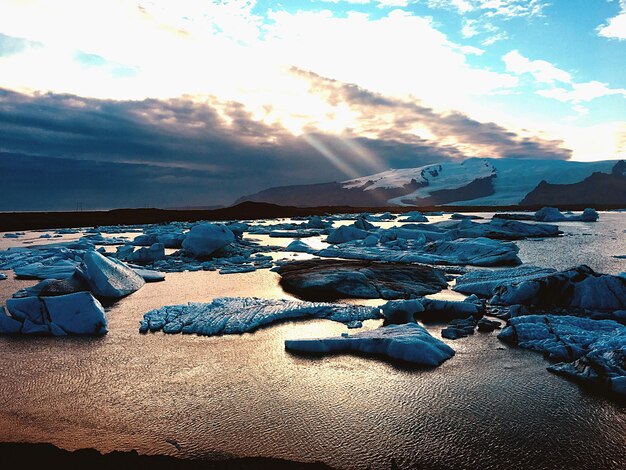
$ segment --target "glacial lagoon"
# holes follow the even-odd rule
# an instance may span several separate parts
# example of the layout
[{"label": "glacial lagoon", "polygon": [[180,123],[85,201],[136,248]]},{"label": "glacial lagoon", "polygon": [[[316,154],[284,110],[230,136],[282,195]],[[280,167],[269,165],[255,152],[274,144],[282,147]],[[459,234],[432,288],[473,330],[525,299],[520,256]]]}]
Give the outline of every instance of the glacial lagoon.
[{"label": "glacial lagoon", "polygon": [[[136,292],[107,306],[108,335],[96,338],[0,336],[0,441],[49,442],[66,449],[92,447],[104,452],[135,449],[144,454],[164,454],[184,458],[218,458],[232,456],[267,456],[299,461],[320,461],[338,468],[390,468],[393,460],[400,468],[621,468],[626,460],[626,411],[624,404],[546,371],[549,362],[541,354],[506,344],[496,338],[497,332],[479,333],[454,341],[442,339],[457,352],[437,368],[420,368],[365,355],[337,354],[321,357],[296,355],[285,350],[285,340],[337,336],[349,331],[344,324],[318,319],[281,322],[249,333],[222,336],[166,335],[161,332],[139,334],[139,324],[146,312],[168,305],[210,301],[219,297],[257,297],[271,299],[296,299],[279,287],[279,275],[265,268],[245,273],[221,274],[217,271],[167,272],[165,282],[148,283]],[[562,270],[582,263],[608,275],[626,271],[626,246],[626,213],[603,212],[596,223],[559,222],[561,237],[517,240],[520,260],[526,264]],[[14,279],[12,271],[3,271],[9,278],[0,282],[2,305],[17,290],[34,285],[38,281]],[[43,232],[27,232],[17,238],[0,238],[2,249],[60,240],[40,238]],[[266,244],[286,246],[294,239],[244,233],[244,237]],[[312,255],[274,250],[271,258],[306,259]],[[445,324],[425,323],[432,336],[440,339]],[[301,239],[317,249],[325,247],[322,236]],[[462,300],[458,293],[447,290],[429,297]],[[382,305],[385,300],[342,300],[349,304]],[[383,320],[365,320],[363,330],[378,328]],[[82,233],[61,236],[63,241],[79,239]],[[390,227],[396,222],[373,222],[380,227]],[[448,216],[436,216],[431,221],[445,220]]]}]

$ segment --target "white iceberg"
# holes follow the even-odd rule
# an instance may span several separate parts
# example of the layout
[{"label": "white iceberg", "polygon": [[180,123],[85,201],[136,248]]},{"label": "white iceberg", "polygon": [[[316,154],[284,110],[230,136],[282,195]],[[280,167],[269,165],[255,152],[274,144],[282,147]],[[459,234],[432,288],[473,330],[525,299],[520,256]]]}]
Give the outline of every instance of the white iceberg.
[{"label": "white iceberg", "polygon": [[626,279],[619,276],[597,273],[587,266],[582,265],[565,271],[550,274],[532,279],[519,281],[513,280],[497,287],[491,303],[495,305],[523,305],[542,308],[578,308],[602,311],[626,310]]},{"label": "white iceberg", "polygon": [[77,269],[77,273],[87,284],[92,293],[97,296],[117,299],[135,292],[145,284],[143,278],[122,262],[113,258],[107,258],[95,251],[87,251],[81,264]]},{"label": "white iceberg", "polygon": [[218,250],[235,241],[235,237],[232,231],[224,225],[220,225],[207,223],[202,223],[192,227],[182,244],[182,247],[185,252],[196,257],[208,257]]},{"label": "white iceberg", "polygon": [[277,300],[254,298],[226,298],[216,298],[211,303],[190,303],[182,305],[167,306],[147,312],[140,324],[140,333],[161,330],[165,333],[192,333],[209,336],[242,333],[252,331],[261,326],[285,320],[299,318],[322,318],[344,323],[380,318],[381,314],[379,308],[342,304],[303,302],[287,300]]},{"label": "white iceberg", "polygon": [[321,354],[345,351],[353,351],[367,354],[384,355],[392,359],[404,361],[423,366],[435,367],[439,365],[454,355],[454,350],[449,346],[431,335],[421,326],[415,323],[408,323],[401,325],[391,325],[372,330],[351,334],[344,334],[340,337],[313,339],[305,339],[285,340],[285,346],[287,350],[308,353],[316,353]]},{"label": "white iceberg", "polygon": [[583,382],[604,387],[618,394],[626,395],[626,330],[626,326],[611,320],[596,320],[565,315],[530,315],[512,318],[506,328],[498,335],[499,339],[516,344],[520,347],[544,353],[551,359],[563,362],[549,366],[549,370]]},{"label": "white iceberg", "polygon": [[366,238],[368,236],[368,232],[364,230],[357,228],[353,226],[341,226],[329,234],[326,241],[331,244],[340,244],[348,242],[354,240],[358,240]]},{"label": "white iceberg", "polygon": [[0,309],[0,334],[48,334],[57,336],[72,335],[102,335],[107,333],[107,322],[102,305],[88,292],[80,292],[67,295],[52,297],[30,297],[7,300],[7,306],[10,316],[2,309]]},{"label": "white iceberg", "polygon": [[456,283],[452,290],[466,294],[474,294],[485,297],[490,297],[494,295],[495,288],[503,284],[514,283],[543,277],[555,273],[556,269],[551,269],[532,266],[519,266],[519,267],[495,270],[478,270],[470,271],[456,278]]}]

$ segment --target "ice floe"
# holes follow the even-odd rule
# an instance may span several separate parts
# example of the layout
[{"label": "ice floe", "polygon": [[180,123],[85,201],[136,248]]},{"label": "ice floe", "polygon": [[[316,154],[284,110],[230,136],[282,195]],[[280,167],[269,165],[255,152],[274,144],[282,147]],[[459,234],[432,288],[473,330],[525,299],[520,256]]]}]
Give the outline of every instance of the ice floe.
[{"label": "ice floe", "polygon": [[107,322],[102,305],[89,292],[80,292],[72,294],[54,297],[30,297],[7,300],[7,309],[10,315],[0,308],[0,333],[7,334],[45,334],[58,336],[71,335],[102,335],[107,333]]},{"label": "ice floe", "polygon": [[545,275],[531,279],[518,281],[514,279],[497,287],[491,303],[495,305],[523,305],[542,308],[578,308],[603,311],[620,310],[626,309],[626,279],[619,276],[597,273],[587,266],[583,265],[563,271]]},{"label": "ice floe", "polygon": [[549,370],[586,383],[604,387],[621,395],[626,395],[626,326],[611,320],[595,320],[571,316],[541,315],[531,315],[512,318],[509,325],[498,336],[501,340],[516,344],[520,347],[541,352],[553,360],[562,362],[549,366]]},{"label": "ice floe", "polygon": [[312,339],[294,339],[285,341],[285,348],[291,351],[322,354],[347,351],[358,352],[370,355],[383,355],[393,359],[408,362],[422,366],[435,367],[454,356],[454,350],[449,346],[431,335],[421,326],[415,323],[408,323],[401,325],[391,325],[372,330],[351,334],[346,333],[339,337]]},{"label": "ice floe", "polygon": [[86,252],[82,262],[76,270],[77,274],[84,280],[89,287],[89,289],[95,296],[115,299],[123,297],[132,293],[142,287],[145,283],[142,277],[122,262],[114,258],[108,258],[95,251]]},{"label": "ice floe", "polygon": [[456,283],[452,290],[466,294],[474,294],[485,297],[489,297],[493,296],[495,290],[499,285],[514,283],[542,277],[555,273],[556,269],[551,269],[524,265],[514,268],[487,270],[474,270],[467,273],[456,278]]},{"label": "ice floe", "polygon": [[419,241],[403,240],[395,244],[388,243],[380,246],[363,246],[363,244],[349,243],[336,246],[331,246],[317,252],[317,256],[353,259],[362,259],[410,263],[488,266],[513,265],[522,264],[517,255],[519,249],[515,244],[502,242],[485,238],[474,238],[476,239],[442,240],[424,244]]},{"label": "ice floe", "polygon": [[235,241],[235,237],[232,231],[224,225],[220,225],[208,223],[202,223],[192,227],[188,233],[182,244],[183,250],[187,253],[198,258],[210,256],[218,250]]},{"label": "ice floe", "polygon": [[551,207],[544,207],[535,213],[534,220],[548,222],[571,221],[594,222],[598,220],[599,216],[596,210],[591,208],[586,208],[581,215],[567,215],[560,212],[557,208]]},{"label": "ice floe", "polygon": [[297,261],[281,265],[277,271],[281,276],[280,283],[284,290],[306,300],[333,300],[346,297],[391,299],[412,298],[435,293],[447,288],[447,283],[443,272],[439,269],[423,265],[392,263],[383,263],[359,260],[327,260],[316,259],[312,260]]},{"label": "ice floe", "polygon": [[139,332],[157,331],[161,330],[165,333],[192,333],[209,336],[242,333],[252,331],[261,326],[290,319],[303,318],[322,318],[344,323],[380,318],[380,308],[342,304],[304,302],[288,300],[277,300],[254,298],[240,298],[226,297],[214,299],[211,303],[190,303],[182,305],[167,306],[147,312],[140,324]]}]

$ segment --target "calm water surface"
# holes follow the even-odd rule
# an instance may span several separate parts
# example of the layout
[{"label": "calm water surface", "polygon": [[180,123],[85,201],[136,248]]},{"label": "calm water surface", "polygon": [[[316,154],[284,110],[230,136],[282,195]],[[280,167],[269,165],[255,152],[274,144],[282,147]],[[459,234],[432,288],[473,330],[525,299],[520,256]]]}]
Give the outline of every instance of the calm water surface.
[{"label": "calm water surface", "polygon": [[[502,345],[491,333],[450,342],[457,355],[438,368],[429,370],[405,368],[376,359],[351,355],[312,358],[293,355],[284,350],[284,339],[338,334],[348,330],[343,325],[321,320],[283,323],[246,334],[212,338],[191,336],[138,333],[138,322],[146,311],[164,305],[211,299],[220,296],[290,297],[278,287],[276,273],[260,271],[248,274],[221,276],[214,272],[169,274],[165,283],[150,284],[108,309],[109,334],[102,338],[0,338],[0,441],[50,442],[68,449],[93,447],[103,451],[136,449],[143,453],[158,453],[187,457],[226,455],[279,457],[304,461],[319,460],[340,468],[390,468],[392,457],[401,468],[420,466],[431,468],[623,468],[626,461],[626,409],[548,372],[542,355]],[[562,268],[583,262],[602,272],[626,272],[626,261],[611,256],[625,253],[626,214],[608,213],[596,224],[562,224],[566,237],[518,243],[522,260],[529,263]],[[0,282],[2,302],[17,289],[35,283],[10,279]],[[440,338],[441,326],[427,325],[432,334]],[[174,439],[183,447],[180,452],[165,439]],[[376,327],[380,323],[372,320],[365,327]]]}]

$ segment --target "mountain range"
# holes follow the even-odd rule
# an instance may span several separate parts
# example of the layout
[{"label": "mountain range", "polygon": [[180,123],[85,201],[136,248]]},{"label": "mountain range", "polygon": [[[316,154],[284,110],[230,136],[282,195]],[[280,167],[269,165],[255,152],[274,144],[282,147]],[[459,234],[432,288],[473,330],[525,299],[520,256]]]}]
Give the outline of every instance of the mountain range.
[{"label": "mountain range", "polygon": [[392,205],[403,206],[427,206],[444,205],[467,206],[516,206],[589,204],[587,205],[626,204],[626,163],[623,159],[592,162],[582,162],[559,160],[496,159],[472,158],[462,161],[427,165],[416,168],[393,169],[376,174],[340,182],[274,187],[240,198],[237,202],[251,201],[303,207],[330,206],[379,207]]}]

